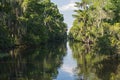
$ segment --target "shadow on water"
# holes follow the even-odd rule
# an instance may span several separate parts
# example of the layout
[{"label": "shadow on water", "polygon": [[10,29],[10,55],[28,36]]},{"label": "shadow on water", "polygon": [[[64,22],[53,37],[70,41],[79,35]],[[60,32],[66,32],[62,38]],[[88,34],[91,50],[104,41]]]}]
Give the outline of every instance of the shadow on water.
[{"label": "shadow on water", "polygon": [[63,62],[62,62],[64,55],[65,57],[66,51],[66,43],[58,43],[56,44],[52,43],[47,45],[41,46],[38,48],[28,48],[30,49],[19,48],[12,50],[4,56],[0,58],[0,80],[52,80],[52,79],[57,77],[58,72],[57,70]]},{"label": "shadow on water", "polygon": [[76,73],[77,75],[77,80],[120,80],[120,58],[119,54],[116,58],[116,56],[112,56],[101,53],[99,53],[100,51],[97,52],[95,47],[93,47],[93,45],[78,43],[74,42],[70,42],[70,46],[72,50],[73,54],[73,57],[76,59],[77,63]]}]

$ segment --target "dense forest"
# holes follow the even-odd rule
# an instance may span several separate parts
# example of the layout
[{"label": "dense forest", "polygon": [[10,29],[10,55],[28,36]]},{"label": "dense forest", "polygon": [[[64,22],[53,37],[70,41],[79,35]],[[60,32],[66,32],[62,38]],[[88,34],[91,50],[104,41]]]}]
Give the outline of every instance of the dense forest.
[{"label": "dense forest", "polygon": [[37,45],[51,41],[62,40],[65,38],[66,38],[66,31],[67,26],[64,22],[64,19],[62,13],[61,15],[56,5],[49,0],[0,0],[0,49],[4,49],[12,47],[16,45]]},{"label": "dense forest", "polygon": [[[58,7],[53,2],[57,3],[61,1],[60,6],[66,7],[66,5],[71,7],[72,1],[74,2],[75,0],[68,0],[64,3],[60,0],[54,0],[52,3],[51,0],[0,0],[0,80],[6,79],[11,80],[69,80],[120,80],[120,0],[77,0],[80,2],[76,2],[75,8],[73,16],[74,21],[72,26],[67,36],[67,26],[64,22],[63,14],[60,13]],[[71,3],[67,5],[66,3],[69,2]]]},{"label": "dense forest", "polygon": [[[77,68],[76,72],[78,75],[79,76],[83,75],[84,76],[84,80],[119,80],[120,78],[119,76],[120,70],[119,64],[120,60],[120,0],[81,0],[80,2],[76,2],[77,11],[76,9],[75,12],[77,13],[73,14],[73,16],[75,19],[73,23],[73,25],[69,32],[70,46],[72,50],[73,54],[72,54],[75,59],[76,59],[77,63]],[[80,80],[82,79],[77,79]]]},{"label": "dense forest", "polygon": [[76,2],[77,11],[76,9],[75,12],[77,13],[72,16],[76,18],[75,19],[73,25],[69,33],[69,38],[75,41],[80,42],[87,44],[93,44],[92,47],[94,44],[94,48],[98,47],[97,50],[98,51],[104,53],[107,51],[108,54],[120,52],[119,50],[120,48],[120,0],[81,0],[80,2]]}]

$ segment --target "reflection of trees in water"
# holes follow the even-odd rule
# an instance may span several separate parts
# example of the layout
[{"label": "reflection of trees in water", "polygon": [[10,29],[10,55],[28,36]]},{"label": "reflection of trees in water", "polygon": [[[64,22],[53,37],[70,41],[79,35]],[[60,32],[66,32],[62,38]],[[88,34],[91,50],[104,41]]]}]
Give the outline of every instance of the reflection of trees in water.
[{"label": "reflection of trees in water", "polygon": [[118,56],[118,58],[111,56],[113,57],[111,57],[107,55],[96,53],[98,52],[94,50],[97,50],[92,47],[93,45],[91,47],[86,44],[71,42],[70,41],[70,46],[72,50],[74,58],[77,60],[77,65],[76,72],[78,75],[79,76],[78,80],[80,80],[83,76],[84,80],[89,80],[87,79],[92,80],[120,80],[120,60]]},{"label": "reflection of trees in water", "polygon": [[12,51],[12,56],[5,57],[1,59],[0,60],[0,79],[5,80],[7,79],[12,80],[32,80],[30,79],[35,80],[51,80],[55,77],[57,76],[58,72],[57,73],[57,68],[62,64],[62,60],[65,55],[66,51],[66,44],[64,43],[56,43],[58,44],[50,43],[52,44],[41,46],[39,47],[41,48],[31,49],[19,49],[21,48],[13,50]]},{"label": "reflection of trees in water", "polygon": [[105,59],[94,64],[94,66],[96,69],[96,73],[100,79],[101,78],[103,80],[120,80],[120,76],[116,76],[119,75],[120,72],[119,71],[120,66],[119,68],[120,64],[120,59],[110,57],[110,58]]},{"label": "reflection of trees in water", "polygon": [[118,42],[120,41],[115,40],[112,36],[105,34],[103,36],[99,37],[95,44],[95,49],[96,47],[97,53],[98,53],[106,55],[112,55],[120,53],[118,51],[120,46]]}]

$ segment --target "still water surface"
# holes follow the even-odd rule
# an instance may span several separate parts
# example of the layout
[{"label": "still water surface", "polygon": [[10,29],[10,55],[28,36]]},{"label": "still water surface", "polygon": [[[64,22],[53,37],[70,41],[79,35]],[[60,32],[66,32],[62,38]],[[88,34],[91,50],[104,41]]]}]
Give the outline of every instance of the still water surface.
[{"label": "still water surface", "polygon": [[75,68],[77,67],[77,63],[75,59],[73,58],[71,49],[70,48],[68,42],[67,45],[67,51],[66,55],[63,59],[63,63],[60,67],[59,69],[58,67],[58,75],[56,80],[75,80]]},{"label": "still water surface", "polygon": [[52,43],[47,45],[41,46],[38,48],[30,48],[26,49],[22,48],[19,48],[12,50],[8,53],[0,53],[0,80],[120,80],[120,57],[108,57],[107,55],[95,54],[94,53],[93,49],[92,49],[88,51],[85,46],[78,43],[70,43],[66,42],[68,43]]}]

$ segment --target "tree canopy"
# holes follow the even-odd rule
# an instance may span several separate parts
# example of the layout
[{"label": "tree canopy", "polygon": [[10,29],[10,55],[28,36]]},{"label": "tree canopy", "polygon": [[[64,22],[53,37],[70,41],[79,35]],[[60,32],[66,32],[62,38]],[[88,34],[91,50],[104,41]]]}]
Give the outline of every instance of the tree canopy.
[{"label": "tree canopy", "polygon": [[61,15],[56,5],[49,0],[0,0],[0,48],[8,48],[8,46],[11,47],[11,43],[13,45],[38,45],[42,43],[47,43],[45,42],[52,41],[61,40],[65,38],[66,38],[66,30],[67,26],[64,22],[64,19],[62,13]]},{"label": "tree canopy", "polygon": [[77,13],[72,16],[76,18],[75,19],[73,25],[69,33],[69,38],[75,40],[73,41],[78,41],[89,44],[93,44],[98,47],[102,49],[109,50],[113,49],[114,48],[119,49],[120,41],[120,23],[119,19],[120,15],[120,5],[119,7],[120,1],[118,0],[96,0],[81,0],[80,2],[76,2],[76,7],[79,9],[74,11]]}]

